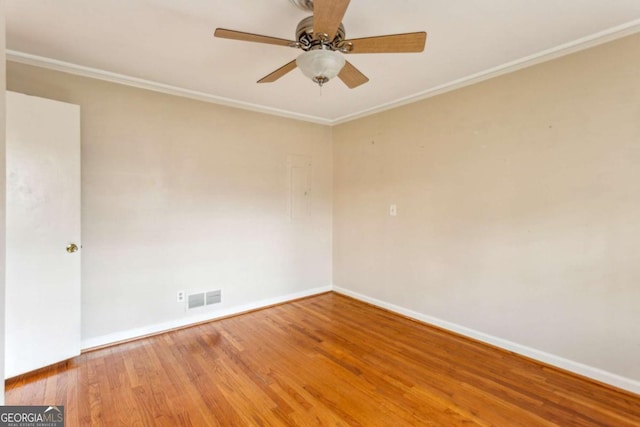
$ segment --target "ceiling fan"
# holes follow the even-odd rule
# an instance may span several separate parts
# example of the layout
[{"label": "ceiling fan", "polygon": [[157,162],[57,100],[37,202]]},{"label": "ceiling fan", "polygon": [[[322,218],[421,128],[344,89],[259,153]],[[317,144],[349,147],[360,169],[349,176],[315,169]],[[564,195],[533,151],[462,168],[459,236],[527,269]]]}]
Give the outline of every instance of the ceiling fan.
[{"label": "ceiling fan", "polygon": [[313,11],[313,15],[303,19],[297,26],[295,41],[219,28],[215,30],[214,37],[276,45],[300,49],[304,51],[300,56],[259,80],[258,83],[273,83],[297,67],[308,77],[321,86],[337,76],[351,89],[366,83],[369,79],[344,58],[344,54],[412,52],[423,52],[426,40],[427,32],[418,32],[351,39],[346,38],[345,28],[341,22],[351,0],[289,0],[303,10]]}]

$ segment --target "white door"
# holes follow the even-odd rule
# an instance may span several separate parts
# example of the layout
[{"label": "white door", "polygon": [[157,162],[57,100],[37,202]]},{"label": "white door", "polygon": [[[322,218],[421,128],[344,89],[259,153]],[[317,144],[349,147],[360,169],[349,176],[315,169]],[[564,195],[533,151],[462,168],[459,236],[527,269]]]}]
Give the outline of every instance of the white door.
[{"label": "white door", "polygon": [[10,92],[6,92],[6,171],[7,175],[6,224],[6,310],[5,376],[8,378],[68,359],[80,353],[80,148],[80,106]]}]

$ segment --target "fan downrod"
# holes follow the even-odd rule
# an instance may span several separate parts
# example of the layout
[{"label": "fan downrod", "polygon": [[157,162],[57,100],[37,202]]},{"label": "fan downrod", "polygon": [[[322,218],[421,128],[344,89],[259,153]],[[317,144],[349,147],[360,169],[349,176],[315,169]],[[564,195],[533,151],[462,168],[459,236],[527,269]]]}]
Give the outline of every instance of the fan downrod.
[{"label": "fan downrod", "polygon": [[300,9],[313,12],[314,9],[313,0],[290,0],[294,5]]}]

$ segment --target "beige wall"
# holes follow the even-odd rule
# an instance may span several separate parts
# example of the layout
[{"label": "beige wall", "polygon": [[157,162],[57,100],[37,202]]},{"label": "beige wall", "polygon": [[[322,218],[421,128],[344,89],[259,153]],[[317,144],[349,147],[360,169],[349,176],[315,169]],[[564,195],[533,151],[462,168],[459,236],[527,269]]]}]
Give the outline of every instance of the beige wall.
[{"label": "beige wall", "polygon": [[[338,126],[334,130],[334,286],[339,288],[632,379],[640,381],[640,35],[636,35],[427,100]],[[397,204],[398,217],[389,217],[389,204]]]},{"label": "beige wall", "polygon": [[[152,325],[168,327],[189,316],[210,315],[331,286],[331,242],[332,176],[331,129],[322,126],[209,104],[14,63],[8,63],[8,89],[81,105],[82,147],[82,281],[82,335],[85,343],[97,343],[119,337],[122,331],[144,332]],[[287,214],[287,158],[289,154],[312,156],[312,192],[309,217],[290,221]],[[186,313],[176,299],[177,290],[195,291],[222,289],[223,304],[210,310]]]},{"label": "beige wall", "polygon": [[[640,381],[640,286],[640,36],[634,36],[447,94],[332,128],[232,109],[12,63],[8,64],[9,89],[82,105],[83,216],[83,338],[89,341],[150,325],[168,325],[187,316],[175,302],[176,290],[222,288],[225,309],[329,286],[332,276],[335,288],[393,306],[632,379]],[[290,223],[286,217],[286,155],[307,154],[313,157],[311,217]],[[398,204],[398,217],[389,217],[389,204]]]}]

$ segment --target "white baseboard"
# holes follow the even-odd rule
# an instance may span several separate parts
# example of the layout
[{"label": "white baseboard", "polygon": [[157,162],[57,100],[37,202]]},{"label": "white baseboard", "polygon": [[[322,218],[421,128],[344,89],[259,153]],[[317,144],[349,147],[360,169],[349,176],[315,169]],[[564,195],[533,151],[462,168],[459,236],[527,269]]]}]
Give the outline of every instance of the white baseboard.
[{"label": "white baseboard", "polygon": [[565,370],[635,393],[640,395],[640,382],[587,365],[516,343],[459,325],[414,311],[406,308],[382,301],[344,288],[333,286],[333,291],[417,320],[481,341]]},{"label": "white baseboard", "polygon": [[236,306],[212,312],[201,313],[183,318],[142,327],[86,339],[82,340],[81,347],[84,350],[116,343],[168,331],[174,329],[222,318],[283,303],[294,300],[327,292],[332,290],[332,286],[326,286],[258,301],[246,304]]}]

